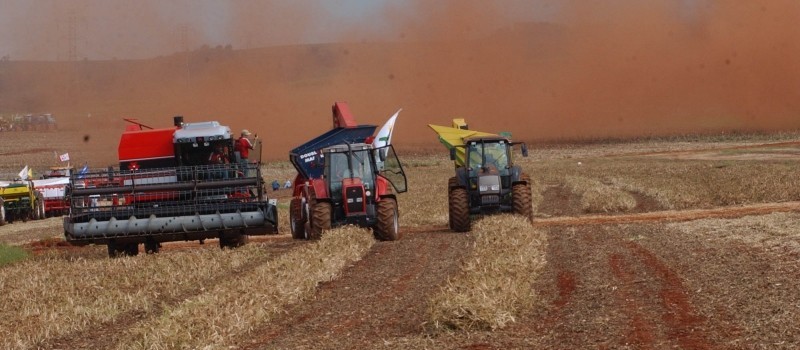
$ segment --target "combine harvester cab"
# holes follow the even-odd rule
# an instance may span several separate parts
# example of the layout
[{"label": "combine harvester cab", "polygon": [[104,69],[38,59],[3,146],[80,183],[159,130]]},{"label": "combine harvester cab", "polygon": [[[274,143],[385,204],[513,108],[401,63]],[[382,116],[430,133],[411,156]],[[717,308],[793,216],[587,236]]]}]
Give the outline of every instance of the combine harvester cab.
[{"label": "combine harvester cab", "polygon": [[[74,244],[107,244],[110,257],[138,254],[138,244],[143,243],[147,253],[157,252],[162,242],[200,240],[218,238],[222,248],[239,246],[245,244],[248,236],[277,233],[277,209],[274,200],[267,200],[259,162],[237,163],[233,156],[233,141],[229,127],[221,125],[217,122],[183,123],[182,117],[175,117],[174,128],[153,129],[132,121],[122,136],[119,146],[120,168],[71,175],[69,188],[70,214],[64,219],[65,239]],[[218,145],[225,150],[226,164],[209,164],[209,156]]]},{"label": "combine harvester cab", "polygon": [[372,228],[377,239],[384,240],[395,240],[400,238],[397,201],[394,193],[406,192],[406,178],[399,160],[390,143],[377,148],[372,144],[375,125],[357,125],[346,104],[339,102],[333,105],[333,129],[301,145],[290,152],[290,160],[298,172],[294,185],[294,195],[290,205],[290,220],[292,236],[297,239],[318,239],[323,231],[332,227],[349,224]]},{"label": "combine harvester cab", "polygon": [[499,212],[515,212],[532,220],[533,212],[529,177],[522,170],[520,166],[514,164],[512,151],[515,145],[520,145],[523,157],[528,157],[528,149],[524,143],[512,142],[507,135],[481,132],[470,130],[463,119],[454,119],[452,127],[429,125],[437,134],[441,143],[447,147],[455,166],[455,176],[448,180],[449,227],[455,232],[466,232],[471,230],[471,221],[470,214],[487,214]]}]

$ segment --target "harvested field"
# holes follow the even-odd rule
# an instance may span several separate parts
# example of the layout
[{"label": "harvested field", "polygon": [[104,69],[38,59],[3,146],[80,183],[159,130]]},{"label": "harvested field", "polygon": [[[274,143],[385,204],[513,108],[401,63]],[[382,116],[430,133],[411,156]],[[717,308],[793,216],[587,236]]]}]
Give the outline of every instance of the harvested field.
[{"label": "harvested field", "polygon": [[[0,241],[33,252],[27,259],[0,267],[0,348],[108,349],[213,348],[281,349],[560,348],[639,349],[664,348],[710,349],[751,348],[790,349],[800,346],[797,272],[800,259],[798,165],[794,159],[781,157],[732,159],[666,155],[672,152],[707,154],[756,144],[742,139],[675,145],[668,142],[550,147],[532,151],[533,157],[518,159],[534,181],[535,222],[532,226],[513,216],[477,217],[470,234],[457,234],[447,231],[446,181],[453,169],[445,154],[404,156],[411,192],[399,196],[403,238],[395,242],[375,242],[369,232],[352,228],[335,229],[320,242],[295,241],[287,233],[288,190],[270,192],[280,203],[281,235],[256,237],[244,248],[220,251],[215,242],[169,242],[159,254],[109,260],[102,246],[72,247],[61,240],[61,221],[57,218],[0,226]],[[293,178],[292,170],[286,162],[269,162],[263,167],[266,180]],[[784,144],[770,152],[795,152]]]}]

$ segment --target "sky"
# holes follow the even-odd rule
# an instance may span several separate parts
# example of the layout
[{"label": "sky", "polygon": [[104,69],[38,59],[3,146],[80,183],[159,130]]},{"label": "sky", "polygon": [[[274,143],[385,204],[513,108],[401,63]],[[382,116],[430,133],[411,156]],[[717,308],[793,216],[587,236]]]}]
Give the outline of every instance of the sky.
[{"label": "sky", "polygon": [[[110,59],[149,58],[173,53],[187,46],[191,49],[203,46],[231,45],[236,49],[281,45],[338,42],[347,34],[347,40],[376,41],[403,40],[407,25],[415,20],[422,22],[435,11],[458,11],[451,1],[387,0],[174,0],[167,1],[153,0],[126,1],[113,0],[0,0],[0,57],[6,56],[13,60],[68,60],[72,41],[77,59],[105,60]],[[492,2],[492,16],[503,16],[510,23],[521,21],[558,21],[561,2],[554,0],[501,0]]]}]

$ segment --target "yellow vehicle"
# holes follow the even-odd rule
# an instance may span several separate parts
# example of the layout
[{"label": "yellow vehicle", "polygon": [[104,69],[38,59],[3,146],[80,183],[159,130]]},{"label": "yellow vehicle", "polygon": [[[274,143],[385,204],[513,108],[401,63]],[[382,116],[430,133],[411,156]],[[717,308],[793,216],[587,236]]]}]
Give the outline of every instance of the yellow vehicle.
[{"label": "yellow vehicle", "polygon": [[532,221],[533,213],[531,198],[530,180],[519,165],[514,164],[512,150],[515,145],[520,145],[523,158],[528,156],[527,146],[523,143],[511,141],[507,133],[495,134],[470,130],[464,119],[454,119],[451,127],[429,125],[438,136],[440,142],[448,148],[455,167],[455,176],[448,180],[449,227],[456,232],[471,231],[471,214],[487,214],[501,212],[513,212],[524,216]]},{"label": "yellow vehicle", "polygon": [[11,223],[17,220],[21,220],[25,222],[29,220],[36,220],[44,218],[45,209],[43,196],[40,192],[36,191],[32,181],[12,183],[6,186],[0,187],[0,225],[7,223]]}]

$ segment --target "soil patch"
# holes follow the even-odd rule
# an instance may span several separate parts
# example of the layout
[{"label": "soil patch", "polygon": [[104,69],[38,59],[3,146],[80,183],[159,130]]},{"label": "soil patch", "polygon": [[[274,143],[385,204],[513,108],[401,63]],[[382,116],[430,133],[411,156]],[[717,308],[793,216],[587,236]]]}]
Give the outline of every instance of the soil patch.
[{"label": "soil patch", "polygon": [[537,214],[541,216],[551,217],[566,216],[574,216],[582,214],[580,203],[580,197],[573,193],[562,184],[548,186],[547,188],[543,193],[543,199],[537,209]]},{"label": "soil patch", "polygon": [[320,286],[315,300],[291,308],[286,316],[264,330],[253,333],[264,335],[247,344],[247,348],[324,348],[337,349],[376,348],[384,345],[383,339],[419,334],[426,320],[426,299],[456,271],[460,262],[469,252],[473,236],[453,233],[413,233],[406,230],[406,235],[399,241],[377,243],[366,257],[343,272],[340,278]]}]

